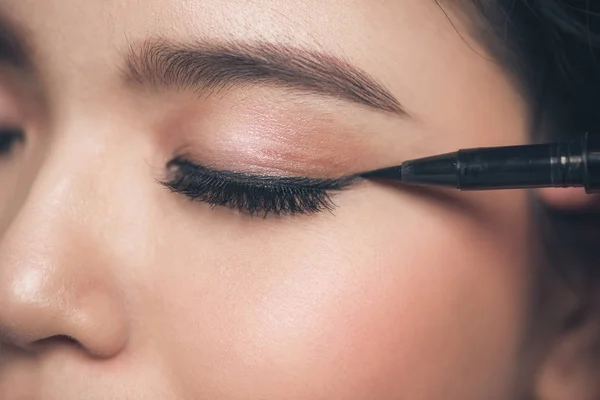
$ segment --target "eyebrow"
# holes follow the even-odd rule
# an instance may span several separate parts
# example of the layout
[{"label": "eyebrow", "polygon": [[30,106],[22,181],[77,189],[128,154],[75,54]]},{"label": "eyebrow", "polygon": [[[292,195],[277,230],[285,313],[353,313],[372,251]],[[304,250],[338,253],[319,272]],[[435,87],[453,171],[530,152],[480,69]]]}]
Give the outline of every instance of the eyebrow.
[{"label": "eyebrow", "polygon": [[331,97],[366,106],[377,110],[404,116],[408,115],[398,100],[380,83],[365,72],[342,59],[324,53],[298,48],[262,42],[255,43],[233,42],[215,42],[199,41],[189,44],[175,43],[163,40],[148,40],[137,46],[131,45],[125,59],[124,80],[139,86],[162,87],[203,92],[210,92],[254,85],[278,87],[287,90]]},{"label": "eyebrow", "polygon": [[32,69],[32,63],[29,55],[31,51],[25,39],[25,35],[14,26],[6,17],[0,13],[0,64],[8,65],[22,69]]}]

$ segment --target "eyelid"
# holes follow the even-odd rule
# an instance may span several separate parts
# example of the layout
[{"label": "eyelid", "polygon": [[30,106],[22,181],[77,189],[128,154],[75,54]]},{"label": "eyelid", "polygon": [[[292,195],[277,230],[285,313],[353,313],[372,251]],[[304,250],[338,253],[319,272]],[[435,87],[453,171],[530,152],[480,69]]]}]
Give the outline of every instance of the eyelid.
[{"label": "eyelid", "polygon": [[14,91],[4,86],[0,79],[0,123],[3,126],[13,126],[22,123],[24,117],[23,108],[19,104],[21,99],[19,97]]}]

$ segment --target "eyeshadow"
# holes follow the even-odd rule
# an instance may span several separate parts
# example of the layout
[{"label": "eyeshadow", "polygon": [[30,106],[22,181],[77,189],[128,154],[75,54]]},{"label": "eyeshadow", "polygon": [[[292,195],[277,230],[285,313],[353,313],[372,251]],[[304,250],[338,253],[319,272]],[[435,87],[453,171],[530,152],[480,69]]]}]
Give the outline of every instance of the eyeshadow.
[{"label": "eyeshadow", "polygon": [[347,174],[359,159],[369,157],[373,142],[365,135],[358,134],[352,126],[329,116],[321,117],[311,110],[304,110],[292,107],[269,107],[269,105],[236,107],[196,107],[192,105],[190,110],[185,110],[164,124],[163,130],[169,129],[169,136],[175,138],[179,137],[185,145],[185,151],[193,152],[193,158],[219,169],[233,169],[240,167],[251,168],[247,172],[285,171],[294,175],[315,175],[329,177]]},{"label": "eyeshadow", "polygon": [[313,101],[281,95],[275,95],[267,90],[254,90],[239,94],[225,94],[221,97],[212,95],[209,99],[191,99],[171,107],[167,116],[158,120],[157,130],[165,142],[160,146],[174,152],[171,157],[188,155],[198,163],[217,169],[278,176],[308,176],[318,178],[333,178],[379,167],[387,158],[391,164],[399,160],[390,158],[391,150],[398,148],[398,144],[389,146],[391,142],[399,143],[399,136],[393,133],[398,123],[376,113],[370,113],[320,101]]}]

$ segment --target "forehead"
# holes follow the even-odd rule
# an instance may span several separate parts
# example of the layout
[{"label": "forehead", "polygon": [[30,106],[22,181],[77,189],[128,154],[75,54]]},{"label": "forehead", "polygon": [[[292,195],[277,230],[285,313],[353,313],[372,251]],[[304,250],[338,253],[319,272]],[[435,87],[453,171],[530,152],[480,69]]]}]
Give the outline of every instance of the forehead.
[{"label": "forehead", "polygon": [[[62,0],[1,0],[1,4],[7,9],[35,23],[40,28],[55,28],[65,33],[69,30],[86,31],[91,35],[101,33],[114,39],[125,29],[132,35],[153,33],[177,36],[193,34],[204,36],[209,35],[256,39],[266,39],[328,45],[347,38],[361,36],[357,29],[373,35],[391,28],[395,30],[420,31],[427,25],[435,26],[441,16],[439,7],[435,0],[307,0],[303,1],[265,0],[120,0],[94,1]],[[102,28],[99,33],[91,28]],[[366,42],[374,37],[364,37]]]},{"label": "forehead", "polygon": [[30,32],[41,64],[48,68],[77,68],[83,72],[89,67],[95,72],[105,69],[110,70],[112,60],[116,60],[130,44],[152,37],[164,37],[169,39],[187,41],[195,39],[240,40],[259,40],[310,48],[346,58],[353,63],[368,70],[394,89],[394,83],[405,77],[413,79],[421,69],[433,69],[456,58],[456,52],[467,57],[474,56],[434,0],[423,0],[311,0],[301,1],[267,0],[119,0],[93,1],[67,0],[0,0],[0,9]]}]

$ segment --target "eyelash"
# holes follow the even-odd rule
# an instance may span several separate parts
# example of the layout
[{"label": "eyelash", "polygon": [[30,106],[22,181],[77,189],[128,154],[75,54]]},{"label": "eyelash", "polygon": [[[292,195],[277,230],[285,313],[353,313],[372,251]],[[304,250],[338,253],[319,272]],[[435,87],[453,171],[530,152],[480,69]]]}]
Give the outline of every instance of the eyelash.
[{"label": "eyelash", "polygon": [[16,128],[0,128],[0,156],[9,156],[12,152],[16,146],[16,145],[25,141],[25,135],[20,129]]},{"label": "eyelash", "polygon": [[167,165],[171,174],[168,180],[161,183],[173,192],[185,195],[192,200],[207,203],[213,207],[227,207],[253,216],[282,215],[314,214],[324,211],[331,211],[336,207],[331,198],[332,194],[345,188],[354,183],[356,178],[350,177],[335,179],[320,179],[293,177],[284,177],[260,176],[234,172],[219,171],[198,165],[184,158],[176,158]]}]

